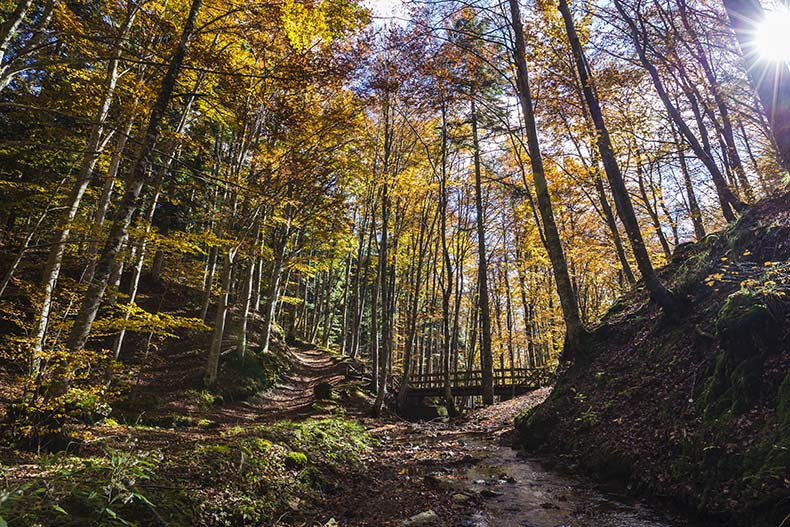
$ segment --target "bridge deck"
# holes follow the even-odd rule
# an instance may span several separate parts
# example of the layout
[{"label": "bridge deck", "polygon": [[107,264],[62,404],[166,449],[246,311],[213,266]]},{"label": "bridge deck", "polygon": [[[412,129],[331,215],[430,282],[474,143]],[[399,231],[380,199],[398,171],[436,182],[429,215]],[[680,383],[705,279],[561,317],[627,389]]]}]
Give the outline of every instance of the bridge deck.
[{"label": "bridge deck", "polygon": [[[548,368],[510,368],[494,370],[494,395],[515,395],[522,394],[548,384],[550,373]],[[482,395],[482,370],[472,370],[468,371],[454,372],[450,379],[453,394],[459,396]],[[413,395],[443,395],[444,383],[444,373],[430,373],[413,376],[410,381],[409,390]]]}]

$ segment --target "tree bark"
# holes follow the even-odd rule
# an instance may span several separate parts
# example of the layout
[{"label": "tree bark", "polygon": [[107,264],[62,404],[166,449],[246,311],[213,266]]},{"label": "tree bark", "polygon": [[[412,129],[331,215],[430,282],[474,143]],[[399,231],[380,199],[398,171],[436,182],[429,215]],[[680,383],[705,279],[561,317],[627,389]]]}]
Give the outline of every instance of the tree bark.
[{"label": "tree bark", "polygon": [[113,48],[107,70],[106,85],[83,155],[79,172],[67,200],[66,211],[55,230],[52,243],[44,269],[43,278],[43,296],[35,327],[33,331],[33,345],[31,365],[31,372],[37,372],[40,364],[39,356],[44,347],[52,303],[52,298],[59,276],[72,224],[78,212],[82,198],[92,178],[95,167],[101,153],[102,147],[108,138],[105,134],[105,126],[120,75],[118,69],[123,48],[122,44],[133,23],[138,11],[138,7],[133,7],[127,14]]},{"label": "tree bark", "polygon": [[153,106],[148,126],[142,139],[126,185],[126,190],[116,212],[116,217],[96,268],[94,279],[86,294],[67,343],[67,348],[73,352],[83,348],[86,342],[106,289],[111,269],[125,238],[143,186],[149,179],[147,169],[150,164],[161,130],[163,118],[171,100],[194,28],[202,0],[192,0],[190,11],[184,26],[180,39],[162,82],[156,101]]},{"label": "tree bark", "polygon": [[547,252],[549,256],[566,327],[565,352],[564,357],[572,359],[584,353],[588,334],[580,318],[577,300],[574,294],[558,229],[556,224],[541,154],[529,82],[526,60],[526,47],[518,0],[508,0],[515,41],[515,56],[517,79],[517,89],[526,130],[529,154],[539,209],[544,231]]},{"label": "tree bark", "polygon": [[232,283],[231,282],[232,271],[236,254],[236,249],[229,249],[225,251],[223,266],[223,274],[222,291],[219,297],[215,318],[213,334],[205,368],[204,377],[204,384],[207,386],[212,386],[216,383],[223,339],[230,291]]},{"label": "tree bark", "polygon": [[487,405],[493,404],[494,398],[493,358],[488,283],[487,254],[485,234],[484,212],[482,197],[482,180],[480,153],[478,135],[476,106],[473,97],[471,105],[471,112],[475,193],[476,221],[478,248],[478,272],[479,304],[481,327],[481,353],[482,391],[483,403]]}]

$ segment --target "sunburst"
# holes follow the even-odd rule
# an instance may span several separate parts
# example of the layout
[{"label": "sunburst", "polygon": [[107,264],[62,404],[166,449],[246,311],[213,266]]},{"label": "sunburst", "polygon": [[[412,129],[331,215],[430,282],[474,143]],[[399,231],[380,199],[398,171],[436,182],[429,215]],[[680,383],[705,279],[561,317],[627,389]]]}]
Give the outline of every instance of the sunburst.
[{"label": "sunburst", "polygon": [[759,22],[755,30],[755,50],[761,60],[767,62],[773,62],[778,63],[790,61],[790,9],[786,7],[781,7],[766,12],[763,20]]}]

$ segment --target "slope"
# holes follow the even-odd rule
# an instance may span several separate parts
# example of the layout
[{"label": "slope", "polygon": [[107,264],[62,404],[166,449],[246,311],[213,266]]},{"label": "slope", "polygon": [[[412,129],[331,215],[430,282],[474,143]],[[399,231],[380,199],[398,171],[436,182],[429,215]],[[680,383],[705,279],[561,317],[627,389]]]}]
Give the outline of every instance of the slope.
[{"label": "slope", "polygon": [[594,331],[590,354],[585,360],[566,366],[548,400],[533,411],[527,411],[515,421],[524,443],[531,448],[572,456],[579,464],[604,477],[629,480],[646,493],[676,501],[724,524],[780,525],[790,511],[790,289],[790,196],[786,193],[756,204],[735,224],[696,243],[678,247],[672,262],[659,274],[687,303],[686,311],[663,316],[641,286],[619,299]]}]

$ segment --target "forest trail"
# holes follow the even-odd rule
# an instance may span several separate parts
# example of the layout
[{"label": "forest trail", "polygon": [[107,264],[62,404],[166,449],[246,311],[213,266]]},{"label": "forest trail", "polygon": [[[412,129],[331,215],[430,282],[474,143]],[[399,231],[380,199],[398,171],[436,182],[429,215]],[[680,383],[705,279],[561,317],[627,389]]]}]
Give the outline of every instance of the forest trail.
[{"label": "forest trail", "polygon": [[305,416],[312,412],[312,405],[316,399],[315,388],[322,383],[328,383],[334,387],[345,379],[348,366],[347,362],[328,352],[309,345],[298,345],[289,347],[291,367],[281,375],[273,387],[250,398],[243,406],[252,409],[257,415],[257,420],[283,419]]}]

